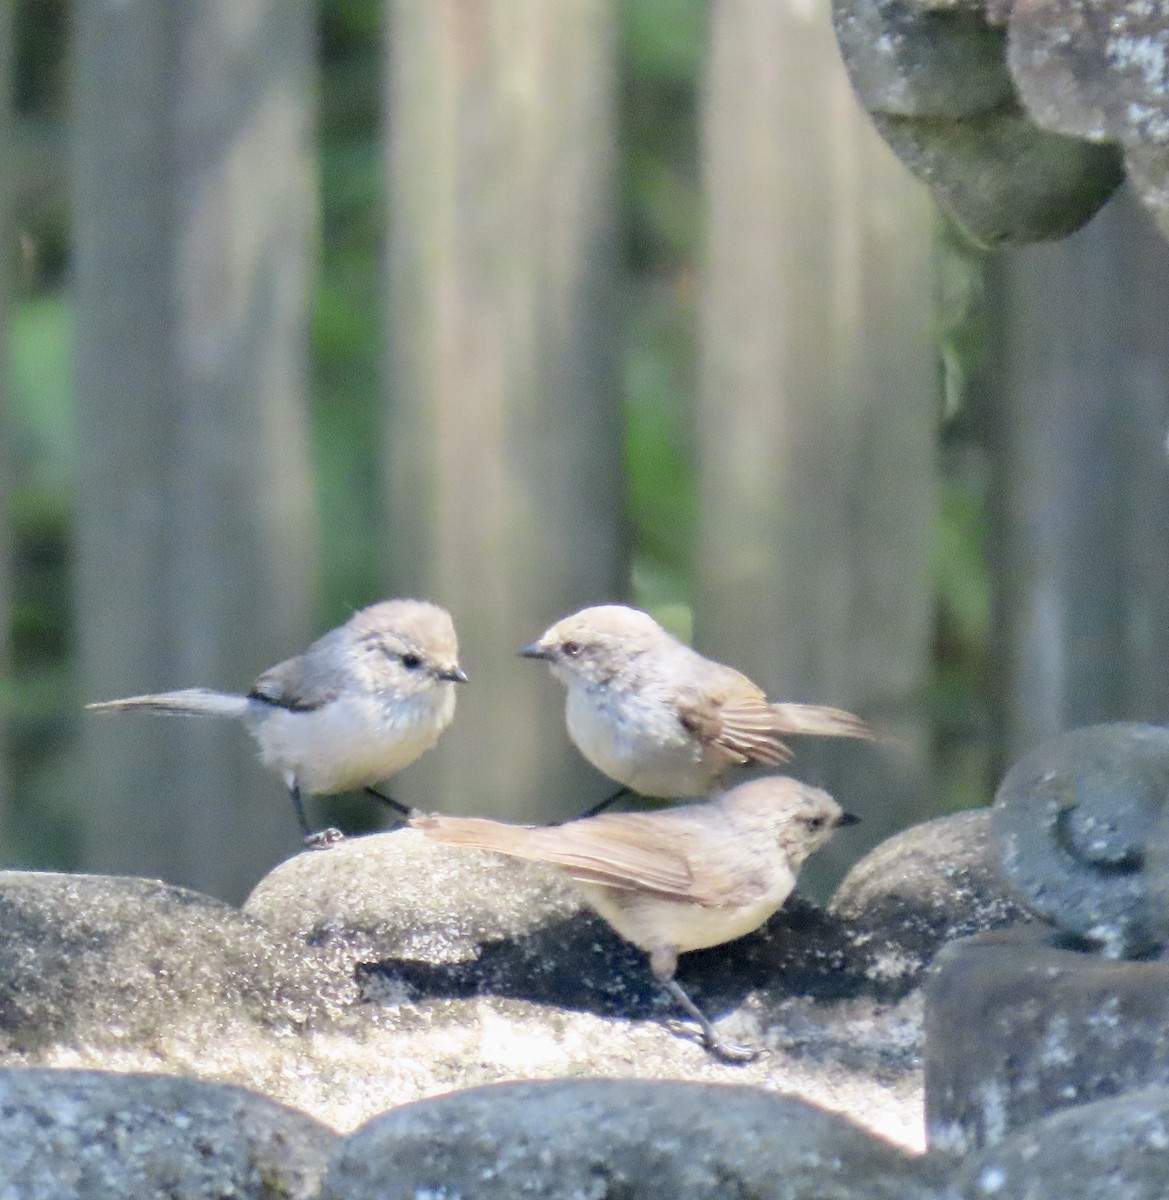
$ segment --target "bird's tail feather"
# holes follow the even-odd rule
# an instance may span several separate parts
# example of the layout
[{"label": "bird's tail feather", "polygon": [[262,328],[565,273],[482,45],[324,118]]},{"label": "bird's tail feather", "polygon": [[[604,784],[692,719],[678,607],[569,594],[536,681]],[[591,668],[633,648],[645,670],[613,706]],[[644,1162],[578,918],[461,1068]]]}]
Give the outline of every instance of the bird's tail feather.
[{"label": "bird's tail feather", "polygon": [[496,851],[518,857],[527,857],[523,827],[481,818],[434,815],[421,815],[411,818],[409,824],[413,827],[419,829],[432,840]]},{"label": "bird's tail feather", "polygon": [[780,731],[786,733],[849,737],[871,740],[876,736],[870,726],[851,712],[825,706],[793,703],[777,703],[769,706]]},{"label": "bird's tail feather", "polygon": [[136,711],[146,711],[167,715],[186,715],[240,718],[247,710],[250,701],[243,695],[222,693],[200,688],[193,688],[155,694],[142,695],[89,704],[85,706],[90,711],[113,713]]}]

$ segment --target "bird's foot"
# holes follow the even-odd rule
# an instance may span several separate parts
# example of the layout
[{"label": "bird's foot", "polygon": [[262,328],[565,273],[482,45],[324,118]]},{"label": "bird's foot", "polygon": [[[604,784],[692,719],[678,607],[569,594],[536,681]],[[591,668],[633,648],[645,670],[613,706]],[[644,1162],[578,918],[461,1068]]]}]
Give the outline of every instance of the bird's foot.
[{"label": "bird's foot", "polygon": [[302,840],[305,847],[311,850],[325,850],[345,840],[345,834],[335,827],[328,827],[305,835]]},{"label": "bird's foot", "polygon": [[[697,1006],[671,974],[655,970],[661,984],[679,1005],[698,1025],[701,1032],[700,1039],[705,1048],[716,1057],[727,1063],[743,1064],[757,1059],[763,1053],[760,1049],[729,1042],[723,1039],[710,1020]],[[672,972],[672,960],[667,968]]]},{"label": "bird's foot", "polygon": [[704,1031],[702,1041],[706,1049],[716,1057],[730,1064],[742,1065],[757,1060],[762,1054],[762,1049],[755,1047],[726,1041],[714,1031]]},{"label": "bird's foot", "polygon": [[730,1041],[722,1037],[713,1026],[705,1022],[692,1023],[684,1020],[677,1019],[670,1022],[675,1035],[696,1042],[716,1059],[731,1065],[743,1065],[757,1060],[764,1054],[761,1048]]}]

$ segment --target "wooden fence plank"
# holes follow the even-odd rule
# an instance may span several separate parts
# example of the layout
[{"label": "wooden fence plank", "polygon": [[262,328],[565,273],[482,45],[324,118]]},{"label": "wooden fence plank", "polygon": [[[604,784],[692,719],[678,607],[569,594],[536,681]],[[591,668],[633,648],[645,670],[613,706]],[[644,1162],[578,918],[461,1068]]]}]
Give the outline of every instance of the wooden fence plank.
[{"label": "wooden fence plank", "polygon": [[615,114],[615,15],[611,0],[437,0],[430,4],[393,0],[388,17],[389,391],[386,428],[389,571],[395,591],[423,593],[453,610],[471,678],[449,737],[406,783],[415,804],[518,817],[568,815],[599,796],[600,780],[584,766],[563,732],[563,692],[542,667],[516,658],[516,651],[558,617],[584,604],[619,597],[626,589],[621,412],[616,377]]},{"label": "wooden fence plank", "polygon": [[1039,741],[1063,729],[1116,718],[1164,721],[1169,715],[1169,687],[1164,666],[1169,644],[1169,351],[1163,320],[1169,298],[1169,249],[1146,214],[1123,194],[1082,230],[1059,243],[1004,252],[990,267],[1000,315],[987,369],[995,422],[993,443],[994,501],[991,576],[995,584],[996,758],[1000,770]]},{"label": "wooden fence plank", "polygon": [[[75,17],[73,128],[77,403],[80,448],[77,550],[80,680],[86,700],[186,684],[245,689],[256,672],[303,647],[311,633],[308,617],[315,537],[307,438],[306,345],[311,235],[315,218],[311,108],[312,11],[306,0],[186,0],[180,5],[114,0],[79,0]],[[83,819],[85,866],[152,874],[238,899],[266,867],[296,845],[296,828],[279,782],[253,764],[251,743],[240,731],[198,722],[128,718],[86,720]]]},{"label": "wooden fence plank", "polygon": [[[882,747],[802,742],[793,772],[832,789],[865,818],[864,835],[871,842],[926,811],[928,730],[924,707],[931,634],[930,539],[936,499],[934,355],[929,332],[931,215],[928,201],[876,136],[848,90],[824,6],[759,0],[714,0],[704,125],[708,225],[703,297],[699,429],[700,492],[695,625],[698,648],[747,671],[778,698],[828,702],[860,711],[891,741]],[[839,855],[856,853],[857,842],[843,838]],[[811,873],[833,869],[831,853]]]}]

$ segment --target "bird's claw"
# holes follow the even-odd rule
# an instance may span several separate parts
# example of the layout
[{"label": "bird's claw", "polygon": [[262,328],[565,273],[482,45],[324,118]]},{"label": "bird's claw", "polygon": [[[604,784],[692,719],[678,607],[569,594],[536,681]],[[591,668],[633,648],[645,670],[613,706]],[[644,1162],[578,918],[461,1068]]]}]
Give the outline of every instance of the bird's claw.
[{"label": "bird's claw", "polygon": [[714,1037],[704,1036],[703,1041],[705,1048],[715,1056],[725,1062],[738,1065],[745,1064],[756,1060],[762,1056],[762,1049],[741,1044],[724,1041],[721,1037],[715,1035]]},{"label": "bird's claw", "polygon": [[345,834],[335,827],[329,827],[307,834],[303,839],[304,846],[311,850],[322,850],[327,849],[345,840]]},{"label": "bird's claw", "polygon": [[671,1022],[676,1034],[680,1034],[695,1041],[714,1057],[726,1063],[739,1065],[748,1063],[761,1058],[764,1052],[761,1048],[733,1042],[726,1040],[707,1022],[692,1022],[679,1020]]}]

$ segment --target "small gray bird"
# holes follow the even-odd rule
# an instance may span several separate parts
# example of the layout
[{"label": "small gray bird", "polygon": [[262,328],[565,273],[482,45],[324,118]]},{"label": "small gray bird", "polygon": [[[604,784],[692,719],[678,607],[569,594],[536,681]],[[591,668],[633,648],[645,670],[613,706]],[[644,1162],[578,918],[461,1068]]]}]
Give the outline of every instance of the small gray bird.
[{"label": "small gray bird", "polygon": [[871,728],[850,712],[818,705],[770,702],[762,689],[739,671],[706,658],[673,637],[645,612],[617,604],[586,608],[553,624],[539,640],[521,649],[522,656],[547,661],[553,674],[567,687],[566,722],[570,737],[589,762],[622,785],[622,789],[583,815],[594,815],[627,791],[663,798],[703,796],[732,765],[780,765],[793,757],[781,734],[808,734],[872,739]]},{"label": "small gray bird", "polygon": [[649,955],[652,971],[673,999],[700,1025],[706,1048],[726,1061],[748,1061],[758,1052],[725,1042],[674,978],[679,954],[732,941],[756,929],[779,909],[794,888],[801,863],[828,840],[836,828],[857,822],[825,792],[783,775],[748,781],[708,801],[655,812],[606,814],[548,827],[522,827],[485,819],[435,815],[413,817],[410,823],[434,840],[485,849],[559,868],[616,932]]},{"label": "small gray bird", "polygon": [[429,602],[400,599],[371,604],[317,640],[302,654],[264,671],[245,696],[194,688],[88,704],[87,709],[99,712],[147,711],[164,714],[228,717],[240,720],[258,744],[262,762],[280,772],[288,788],[306,845],[324,847],[343,836],[335,828],[310,832],[301,795],[329,794],[360,788],[408,815],[408,810],[372,787],[411,763],[434,744],[452,720],[456,702],[454,684],[468,680],[458,661],[457,639],[450,613]]}]

